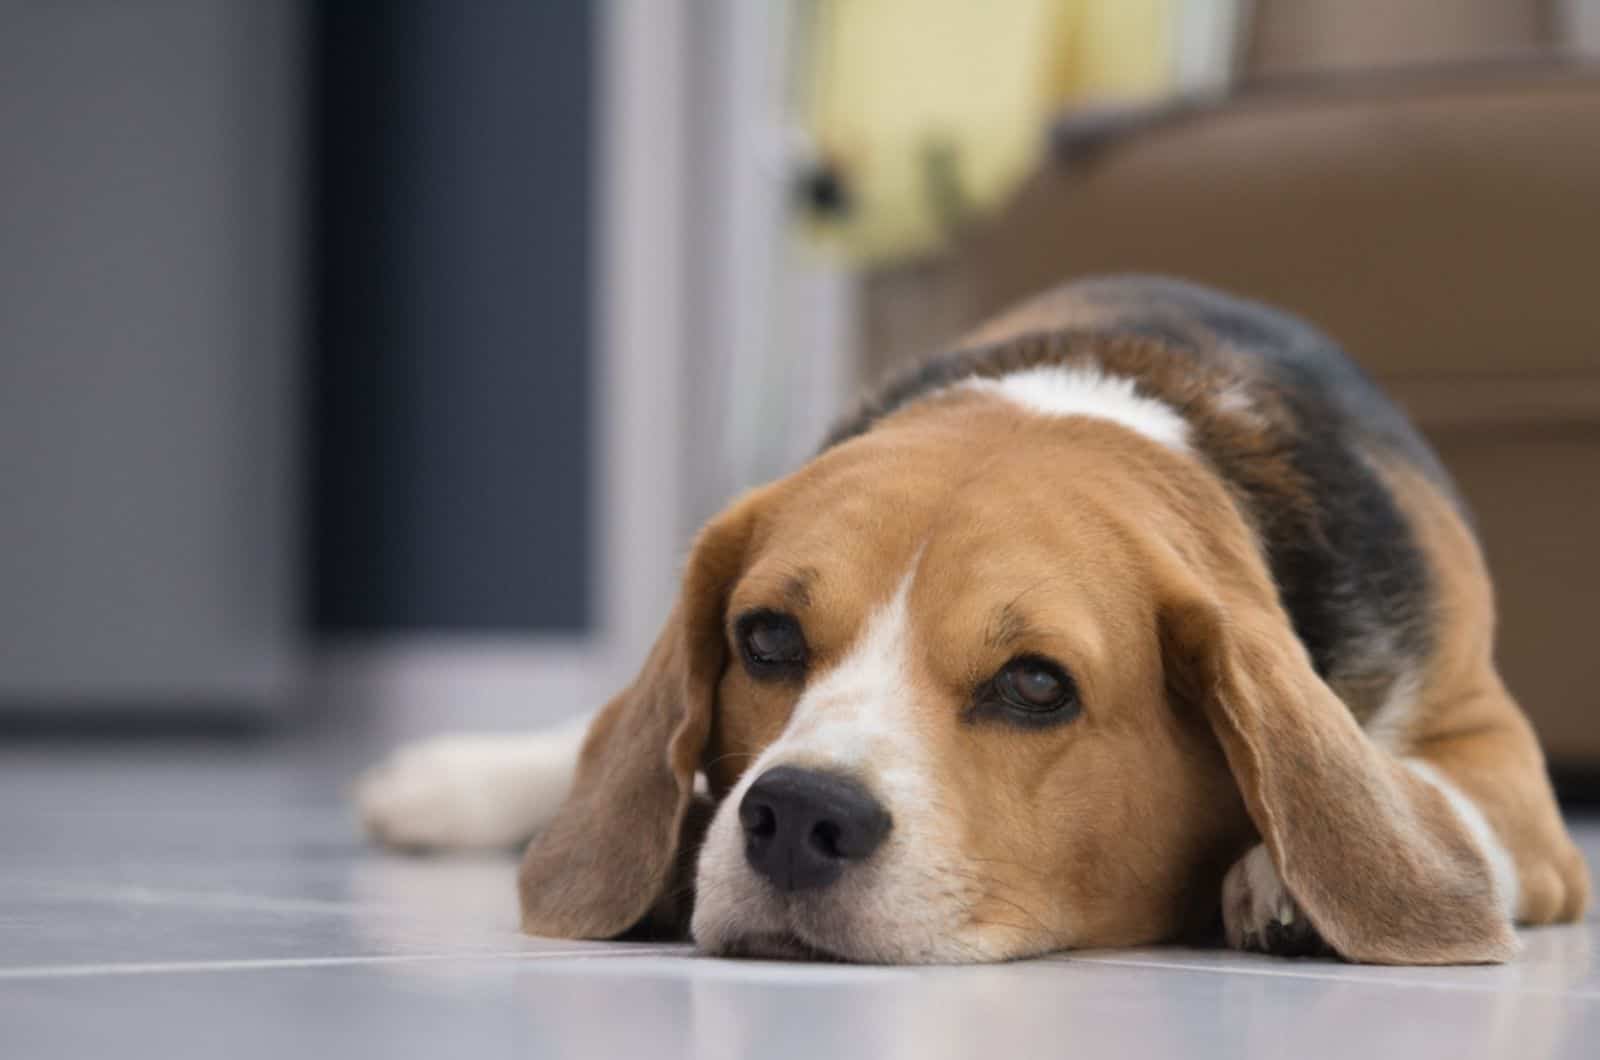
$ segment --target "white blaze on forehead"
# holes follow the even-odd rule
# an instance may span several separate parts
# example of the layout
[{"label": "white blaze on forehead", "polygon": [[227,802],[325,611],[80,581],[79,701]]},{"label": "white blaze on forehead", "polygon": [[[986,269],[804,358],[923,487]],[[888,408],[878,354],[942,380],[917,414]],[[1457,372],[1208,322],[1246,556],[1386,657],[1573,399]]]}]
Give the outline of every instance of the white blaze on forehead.
[{"label": "white blaze on forehead", "polygon": [[782,736],[766,749],[746,775],[750,780],[772,766],[788,763],[833,768],[857,774],[877,788],[880,796],[892,801],[895,795],[908,794],[926,784],[923,750],[915,736],[912,673],[912,644],[908,600],[917,564],[914,560],[892,597],[869,616],[852,647],[840,663],[804,691]]},{"label": "white blaze on forehead", "polygon": [[1085,416],[1114,422],[1172,448],[1187,449],[1189,426],[1180,414],[1166,403],[1138,394],[1133,379],[1107,375],[1094,366],[1045,365],[990,379],[975,379],[962,383],[962,387],[999,396],[1032,412],[1054,416]]}]

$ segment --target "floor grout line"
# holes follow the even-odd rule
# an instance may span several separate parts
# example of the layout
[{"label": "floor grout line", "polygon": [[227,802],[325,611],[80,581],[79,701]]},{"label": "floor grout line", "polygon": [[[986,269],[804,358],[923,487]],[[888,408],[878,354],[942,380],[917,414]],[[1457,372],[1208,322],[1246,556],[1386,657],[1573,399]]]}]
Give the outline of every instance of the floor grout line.
[{"label": "floor grout line", "polygon": [[597,958],[612,960],[640,956],[681,956],[681,947],[651,947],[624,951],[603,948],[542,951],[493,951],[480,953],[359,955],[313,958],[281,958],[80,964],[0,968],[0,981],[35,980],[157,974],[190,974],[200,972],[262,971],[331,967],[385,965],[453,961],[512,961],[535,962],[554,959]]},{"label": "floor grout line", "polygon": [[130,886],[110,887],[98,886],[45,886],[34,884],[34,889],[45,893],[48,897],[101,902],[154,906],[193,907],[272,912],[344,915],[359,913],[416,913],[418,908],[403,903],[304,898],[281,898],[256,894],[197,891],[160,887]]},{"label": "floor grout line", "polygon": [[[331,899],[280,897],[242,892],[213,891],[139,885],[103,886],[60,885],[36,880],[7,881],[0,878],[0,902],[9,896],[4,893],[7,889],[34,892],[26,896],[146,906],[315,914],[345,916],[372,913],[436,919],[438,910],[419,903],[368,899]],[[514,896],[513,874],[509,872],[505,893]],[[517,928],[509,928],[507,934],[521,935]]]},{"label": "floor grout line", "polygon": [[[398,954],[323,958],[155,962],[122,962],[50,966],[0,967],[0,980],[204,971],[250,970],[480,958],[495,960],[563,958],[597,956],[681,956],[681,949],[659,948],[622,952],[598,949],[549,951],[497,951],[410,955]],[[1323,971],[1238,964],[1208,964],[1139,956],[1081,955],[1067,953],[1045,958],[1046,963],[1100,964],[1213,974],[1228,974],[1480,993],[1562,997],[1585,1001],[1600,1000],[1600,989],[1532,987],[1509,984],[1434,981],[1420,978],[1363,974],[1354,966],[1340,966]],[[134,886],[53,888],[55,894],[145,905],[187,906],[292,913],[416,915],[419,911],[405,904],[271,897]],[[522,937],[514,931],[506,931],[508,938]]]},{"label": "floor grout line", "polygon": [[1286,978],[1380,986],[1393,986],[1450,991],[1501,994],[1511,993],[1538,996],[1553,996],[1586,1000],[1600,1000],[1600,990],[1527,987],[1514,984],[1480,984],[1370,975],[1354,973],[1341,969],[1336,972],[1312,972],[1293,969],[1260,968],[1240,965],[1211,965],[1133,957],[1079,957],[1070,955],[1048,958],[1053,962],[1086,965],[1098,964],[1228,975],[1242,975],[1271,978]]},{"label": "floor grout line", "polygon": [[[489,961],[534,962],[588,958],[623,960],[632,957],[685,957],[682,946],[649,946],[624,950],[609,948],[588,948],[539,951],[491,951],[478,953],[357,955],[314,958],[280,958],[108,963],[0,968],[0,981],[12,981],[212,972],[288,970],[314,968],[400,965],[418,963]],[[1061,956],[1047,959],[1041,963],[1118,966],[1217,975],[1236,975],[1428,989],[1455,992],[1551,996],[1588,1001],[1600,999],[1600,990],[1531,988],[1516,985],[1445,982],[1354,974],[1200,964],[1142,958],[1088,957]]]}]

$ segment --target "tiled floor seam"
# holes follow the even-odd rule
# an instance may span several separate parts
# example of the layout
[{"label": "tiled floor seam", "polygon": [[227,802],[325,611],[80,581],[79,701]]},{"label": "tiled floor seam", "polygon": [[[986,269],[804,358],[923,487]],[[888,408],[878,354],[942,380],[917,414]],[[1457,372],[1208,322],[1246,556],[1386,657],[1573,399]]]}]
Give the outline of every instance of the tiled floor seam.
[{"label": "tiled floor seam", "polygon": [[1288,968],[1249,967],[1234,965],[1210,965],[1160,961],[1142,958],[1075,957],[1068,954],[1049,959],[1059,962],[1086,965],[1101,964],[1122,967],[1146,968],[1210,974],[1239,975],[1275,978],[1290,978],[1331,982],[1356,983],[1369,986],[1390,986],[1462,992],[1501,994],[1509,993],[1542,996],[1556,996],[1587,1001],[1600,1001],[1600,990],[1529,987],[1503,984],[1479,984],[1364,975],[1341,969],[1338,973],[1311,972]]},{"label": "tiled floor seam", "polygon": [[365,913],[400,914],[417,914],[418,910],[403,903],[392,903],[293,898],[277,898],[263,895],[237,894],[141,887],[95,887],[57,886],[31,882],[22,886],[41,896],[111,904],[204,908],[260,912],[348,915]]},{"label": "tiled floor seam", "polygon": [[648,947],[637,950],[591,949],[433,954],[361,955],[309,958],[282,958],[153,962],[121,962],[0,968],[0,981],[15,981],[138,975],[187,974],[214,972],[264,971],[349,966],[376,966],[418,963],[493,961],[522,961],[531,962],[581,958],[616,960],[637,957],[682,956],[681,948]]}]

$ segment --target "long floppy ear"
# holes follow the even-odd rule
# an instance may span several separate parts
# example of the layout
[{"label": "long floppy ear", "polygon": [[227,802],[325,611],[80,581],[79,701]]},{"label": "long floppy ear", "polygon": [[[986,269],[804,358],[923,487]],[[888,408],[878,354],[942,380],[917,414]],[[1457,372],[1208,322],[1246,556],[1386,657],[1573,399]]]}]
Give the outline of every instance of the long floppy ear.
[{"label": "long floppy ear", "polygon": [[694,782],[711,724],[716,687],[726,659],[721,617],[728,592],[741,569],[756,500],[752,495],[704,528],[692,550],[679,599],[638,677],[600,712],[588,731],[570,793],[549,826],[527,847],[519,877],[523,930],[528,934],[569,938],[612,938],[648,920],[653,928],[672,930],[687,923],[686,883],[694,850],[706,821],[694,804]]},{"label": "long floppy ear", "polygon": [[1191,594],[1164,609],[1163,634],[1169,677],[1180,697],[1200,704],[1224,751],[1246,805],[1284,885],[1326,943],[1348,960],[1390,964],[1498,963],[1515,954],[1516,940],[1497,897],[1487,861],[1442,794],[1363,734],[1349,710],[1318,675],[1282,608],[1256,585],[1216,595]]}]

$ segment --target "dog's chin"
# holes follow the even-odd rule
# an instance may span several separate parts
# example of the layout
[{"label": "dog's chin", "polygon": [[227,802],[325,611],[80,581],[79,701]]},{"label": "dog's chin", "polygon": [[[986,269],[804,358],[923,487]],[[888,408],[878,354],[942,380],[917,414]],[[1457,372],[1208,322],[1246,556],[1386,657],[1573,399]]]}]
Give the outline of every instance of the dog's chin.
[{"label": "dog's chin", "polygon": [[848,916],[841,916],[837,910],[809,909],[765,895],[766,900],[740,902],[742,916],[737,920],[713,914],[700,918],[698,909],[692,936],[701,950],[711,956],[734,958],[845,963],[894,963],[883,955],[868,952],[863,933],[852,929]]},{"label": "dog's chin", "polygon": [[853,961],[850,957],[816,945],[791,932],[759,932],[726,939],[713,952],[714,956],[741,959],[798,961],[843,963]]},{"label": "dog's chin", "polygon": [[731,958],[880,965],[967,963],[994,959],[954,940],[930,941],[918,949],[901,943],[892,931],[886,944],[883,931],[869,931],[845,918],[800,915],[792,911],[736,926],[723,924],[715,931],[695,932],[695,942],[706,955]]},{"label": "dog's chin", "polygon": [[931,936],[922,924],[906,924],[900,932],[888,927],[870,931],[846,918],[803,916],[790,911],[787,915],[773,915],[756,922],[737,925],[719,924],[716,929],[694,932],[694,942],[708,956],[739,959],[841,963],[864,965],[958,965],[1012,960],[1065,948],[1015,936],[977,936],[956,931]]}]

